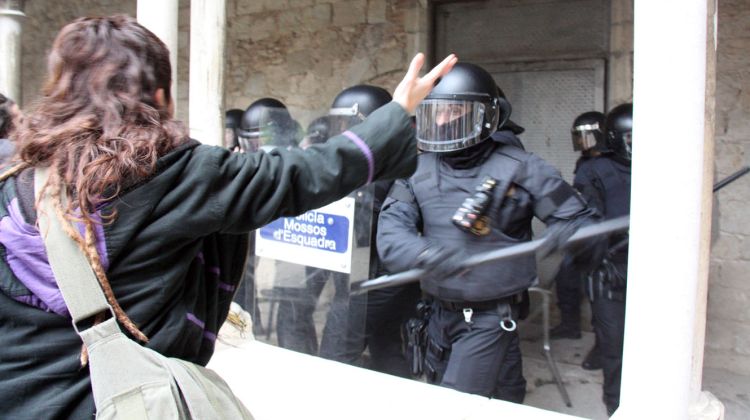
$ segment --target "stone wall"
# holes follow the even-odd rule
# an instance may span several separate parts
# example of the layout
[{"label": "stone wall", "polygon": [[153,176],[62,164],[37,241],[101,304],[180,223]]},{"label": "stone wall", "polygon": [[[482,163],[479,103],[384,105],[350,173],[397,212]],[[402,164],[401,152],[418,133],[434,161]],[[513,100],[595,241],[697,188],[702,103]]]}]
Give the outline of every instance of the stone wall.
[{"label": "stone wall", "polygon": [[254,100],[267,95],[281,100],[290,108],[292,115],[305,125],[315,117],[326,113],[335,95],[346,87],[361,83],[377,85],[392,91],[407,67],[420,30],[417,21],[423,8],[418,1],[400,0],[235,0],[229,2],[227,15],[234,17],[228,21],[227,34],[226,104],[228,108],[245,108]]},{"label": "stone wall", "polygon": [[[705,368],[720,368],[750,376],[750,224],[748,220],[750,174],[714,194],[714,243],[712,248],[708,305],[708,317],[704,364]],[[748,164],[747,158],[750,145],[750,33],[750,0],[719,0],[716,102],[715,162],[717,181]]]},{"label": "stone wall", "polygon": [[[336,94],[346,87],[361,83],[375,84],[392,91],[402,76],[415,51],[426,51],[427,23],[427,0],[227,0],[226,107],[244,109],[254,100],[267,96],[275,97],[288,105],[293,116],[305,125],[314,118],[326,112]],[[78,16],[124,13],[136,16],[136,0],[64,0],[58,1],[28,0],[23,38],[23,103],[29,103],[38,95],[46,69],[46,55],[56,34],[63,25]],[[181,0],[177,98],[179,118],[187,119],[188,104],[190,0]]]}]

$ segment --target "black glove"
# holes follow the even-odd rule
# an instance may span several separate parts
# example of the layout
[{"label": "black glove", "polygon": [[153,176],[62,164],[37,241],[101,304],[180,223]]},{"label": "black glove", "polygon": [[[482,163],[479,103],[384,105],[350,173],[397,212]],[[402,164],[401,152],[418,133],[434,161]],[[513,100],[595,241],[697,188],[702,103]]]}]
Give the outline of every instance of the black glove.
[{"label": "black glove", "polygon": [[466,255],[463,251],[444,247],[437,245],[432,245],[425,249],[417,256],[416,263],[416,267],[425,270],[425,276],[437,278],[446,278],[465,270],[464,264],[467,259]]}]

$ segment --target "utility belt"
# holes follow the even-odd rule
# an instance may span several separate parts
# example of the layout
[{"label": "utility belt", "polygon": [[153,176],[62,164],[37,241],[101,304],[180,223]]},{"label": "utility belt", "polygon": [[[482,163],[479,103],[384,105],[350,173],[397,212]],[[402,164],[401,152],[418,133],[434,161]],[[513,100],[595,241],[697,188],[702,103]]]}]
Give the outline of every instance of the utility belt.
[{"label": "utility belt", "polygon": [[514,305],[522,303],[524,298],[524,293],[519,293],[511,296],[493,300],[479,302],[457,301],[450,301],[433,298],[435,302],[445,310],[456,312],[461,312],[468,308],[472,309],[474,311],[487,311],[494,310],[503,305]]},{"label": "utility belt", "polygon": [[514,295],[489,301],[477,302],[446,301],[431,297],[426,300],[420,300],[416,308],[417,317],[409,319],[404,326],[407,358],[411,360],[411,372],[414,377],[421,377],[425,370],[430,384],[434,380],[436,372],[425,360],[425,355],[428,350],[437,355],[438,359],[442,360],[446,357],[445,353],[450,351],[441,347],[428,338],[427,327],[431,313],[429,301],[434,301],[442,308],[449,311],[463,313],[465,321],[470,324],[472,316],[474,311],[495,311],[501,318],[500,326],[507,331],[513,331],[516,327],[515,319],[519,317],[518,311],[522,303],[526,302],[526,291]]},{"label": "utility belt", "polygon": [[488,301],[477,302],[459,301],[449,301],[438,299],[434,299],[437,304],[447,311],[456,312],[462,312],[466,323],[471,325],[473,322],[472,318],[474,312],[495,312],[500,318],[500,325],[503,330],[510,332],[515,331],[517,326],[516,320],[521,318],[521,304],[524,300],[525,292],[521,292],[514,295]]}]

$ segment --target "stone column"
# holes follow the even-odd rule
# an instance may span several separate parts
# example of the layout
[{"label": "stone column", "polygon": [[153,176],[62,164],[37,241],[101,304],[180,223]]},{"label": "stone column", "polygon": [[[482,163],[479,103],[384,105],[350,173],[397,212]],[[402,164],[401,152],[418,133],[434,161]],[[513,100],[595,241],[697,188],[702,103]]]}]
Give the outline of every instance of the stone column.
[{"label": "stone column", "polygon": [[189,109],[189,119],[190,133],[192,137],[207,144],[222,145],[224,127],[224,86],[225,52],[226,34],[225,30],[226,18],[225,0],[192,0],[191,4],[190,51],[190,69],[189,90],[190,94]]},{"label": "stone column", "polygon": [[609,78],[607,99],[607,109],[623,103],[632,101],[633,89],[633,0],[611,0],[610,24],[610,46],[608,68]]},{"label": "stone column", "polygon": [[419,0],[415,2],[405,10],[406,15],[405,20],[405,31],[407,35],[407,52],[406,61],[403,68],[407,67],[411,59],[419,52],[425,53],[426,57],[426,63],[425,68],[430,68],[429,63],[437,64],[445,57],[433,57],[433,52],[430,47],[431,21],[431,17],[433,5],[426,0]]},{"label": "stone column", "polygon": [[715,0],[635,0],[634,29],[634,131],[629,272],[621,403],[615,419],[649,418],[670,419],[703,418],[721,419],[721,410],[700,409],[714,407],[719,402],[705,403],[709,395],[700,393],[700,380],[703,352],[709,256],[713,168],[713,111],[716,55],[714,34]]},{"label": "stone column", "polygon": [[22,99],[21,80],[21,45],[22,23],[25,17],[23,10],[23,0],[0,0],[0,92],[20,104]]},{"label": "stone column", "polygon": [[138,0],[137,5],[137,18],[138,22],[150,30],[164,42],[169,50],[172,69],[172,78],[171,97],[174,103],[175,111],[177,110],[177,102],[176,97],[178,78],[178,32],[179,0]]}]

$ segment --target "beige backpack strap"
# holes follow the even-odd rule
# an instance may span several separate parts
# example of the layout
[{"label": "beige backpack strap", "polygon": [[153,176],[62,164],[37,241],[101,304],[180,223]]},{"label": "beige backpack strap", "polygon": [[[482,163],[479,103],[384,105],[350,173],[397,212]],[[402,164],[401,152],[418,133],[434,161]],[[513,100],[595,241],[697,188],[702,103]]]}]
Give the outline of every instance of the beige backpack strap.
[{"label": "beige backpack strap", "polygon": [[[113,312],[88,261],[74,240],[65,233],[62,223],[70,223],[66,220],[60,220],[56,213],[52,199],[46,191],[39,201],[42,190],[49,178],[49,167],[35,167],[34,172],[34,184],[35,194],[39,207],[37,211],[37,218],[40,234],[43,239],[50,265],[65,302],[73,319],[73,324],[107,310]],[[62,207],[66,206],[67,198],[64,190],[61,191]]]}]

